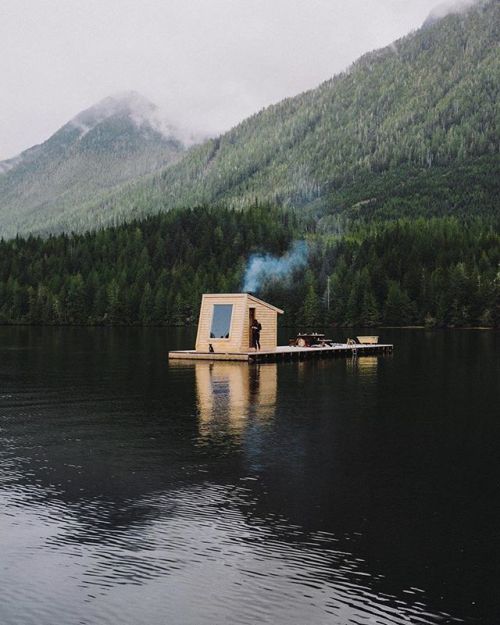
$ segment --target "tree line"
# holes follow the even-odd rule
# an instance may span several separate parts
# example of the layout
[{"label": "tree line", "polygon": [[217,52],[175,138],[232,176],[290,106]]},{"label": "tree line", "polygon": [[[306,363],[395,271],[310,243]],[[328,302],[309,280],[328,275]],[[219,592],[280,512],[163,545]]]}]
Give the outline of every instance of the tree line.
[{"label": "tree line", "polygon": [[287,311],[283,323],[310,328],[323,325],[423,324],[441,326],[500,326],[500,225],[494,217],[413,219],[403,218],[391,221],[355,221],[342,223],[306,220],[271,205],[255,205],[246,211],[205,207],[174,211],[92,233],[21,238],[0,242],[0,323],[56,324],[167,325],[196,323],[201,296],[204,292],[239,292],[246,264],[252,253],[263,252],[281,256],[297,238],[306,238],[310,249],[307,265],[297,270],[287,279],[265,281],[258,295]]},{"label": "tree line", "polygon": [[286,249],[293,237],[294,217],[271,207],[255,207],[246,212],[201,207],[193,209],[173,211],[130,223],[86,234],[20,238],[0,242],[0,323],[60,324],[186,324],[195,322],[202,292],[210,291],[238,291],[247,256],[255,249],[265,249],[277,254]]},{"label": "tree line", "polygon": [[392,221],[352,224],[346,233],[339,235],[320,234],[312,237],[309,265],[290,280],[291,285],[301,285],[299,289],[270,281],[263,287],[263,296],[290,310],[296,321],[310,327],[320,324],[361,325],[365,326],[388,325],[421,325],[447,327],[500,327],[500,224],[496,219],[475,218],[467,220],[450,217],[429,219],[401,219]]}]

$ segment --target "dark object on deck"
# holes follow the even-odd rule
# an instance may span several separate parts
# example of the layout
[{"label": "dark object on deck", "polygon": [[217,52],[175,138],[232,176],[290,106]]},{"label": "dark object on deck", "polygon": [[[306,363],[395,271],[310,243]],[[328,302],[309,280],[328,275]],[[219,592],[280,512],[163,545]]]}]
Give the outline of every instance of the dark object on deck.
[{"label": "dark object on deck", "polygon": [[260,351],[260,333],[262,329],[262,326],[260,322],[256,319],[254,319],[251,326],[252,340],[252,345],[255,349],[259,349]]},{"label": "dark object on deck", "polygon": [[212,344],[210,342],[209,347],[209,351],[210,353],[214,353],[214,349]]},{"label": "dark object on deck", "polygon": [[378,344],[379,340],[379,336],[371,335],[369,336],[356,336],[354,339],[349,337],[346,341],[348,345],[360,344],[365,345],[373,345]]},{"label": "dark object on deck", "polygon": [[289,340],[289,346],[306,347],[319,347],[332,346],[334,343],[332,339],[327,339],[324,334],[315,332],[311,333],[300,333],[294,338]]}]

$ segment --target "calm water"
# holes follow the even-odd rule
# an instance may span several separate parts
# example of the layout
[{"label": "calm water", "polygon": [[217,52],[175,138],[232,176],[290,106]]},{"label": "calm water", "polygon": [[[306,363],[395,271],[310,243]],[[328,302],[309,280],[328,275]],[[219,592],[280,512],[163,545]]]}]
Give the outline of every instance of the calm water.
[{"label": "calm water", "polygon": [[383,338],[396,344],[394,356],[248,367],[238,363],[167,364],[166,350],[192,346],[194,332],[151,329],[0,328],[0,625],[139,625],[268,624],[279,625],[369,624],[500,623],[500,335],[486,332],[384,331]]}]

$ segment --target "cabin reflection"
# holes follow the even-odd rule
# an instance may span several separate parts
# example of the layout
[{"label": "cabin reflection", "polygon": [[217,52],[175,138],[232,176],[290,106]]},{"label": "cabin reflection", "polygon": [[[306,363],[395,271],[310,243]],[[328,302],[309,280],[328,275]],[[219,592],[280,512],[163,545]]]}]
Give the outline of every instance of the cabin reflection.
[{"label": "cabin reflection", "polygon": [[269,364],[250,367],[246,364],[230,362],[200,362],[195,364],[196,391],[199,416],[199,434],[203,437],[229,433],[235,435],[241,434],[247,426],[249,421],[266,422],[274,416],[277,390],[277,364]]}]

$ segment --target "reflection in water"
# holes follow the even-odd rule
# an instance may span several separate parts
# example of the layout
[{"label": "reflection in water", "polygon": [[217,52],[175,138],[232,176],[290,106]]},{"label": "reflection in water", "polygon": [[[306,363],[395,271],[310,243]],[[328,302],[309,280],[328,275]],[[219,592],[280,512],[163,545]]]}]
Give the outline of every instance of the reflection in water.
[{"label": "reflection in water", "polygon": [[[497,405],[495,346],[464,332],[450,344],[446,334],[419,335],[405,344],[399,336],[395,358],[357,358],[252,367],[238,363],[167,364],[160,331],[40,330],[0,329],[0,560],[0,625],[108,625],[212,624],[343,625],[404,625],[462,622],[489,625],[500,622],[497,603],[497,519],[490,506],[498,500]],[[172,348],[182,348],[194,341],[191,336],[176,343],[170,335]]]},{"label": "reflection in water", "polygon": [[[0,610],[3,625],[31,622],[44,625],[62,622],[68,625],[95,624],[179,623],[187,625],[231,623],[252,625],[256,623],[301,625],[331,623],[337,625],[376,623],[383,625],[433,624],[459,622],[446,614],[432,614],[423,605],[424,592],[417,588],[409,589],[404,601],[376,589],[381,579],[365,571],[365,562],[344,549],[339,540],[326,533],[304,534],[300,527],[291,526],[284,518],[249,519],[247,513],[254,505],[252,490],[244,485],[233,487],[205,484],[143,499],[141,505],[158,509],[158,516],[147,525],[119,527],[102,542],[99,505],[93,511],[97,525],[88,527],[84,543],[75,542],[71,536],[81,521],[62,507],[35,505],[26,508],[8,502],[6,513],[16,515],[16,541],[3,555],[2,564],[9,572],[8,584],[4,585]],[[13,530],[4,524],[5,514],[0,514],[0,528]]]},{"label": "reflection in water", "polygon": [[346,369],[349,374],[353,376],[362,378],[364,382],[376,382],[379,360],[383,357],[377,356],[359,356],[346,359]]},{"label": "reflection in water", "polygon": [[378,362],[379,358],[376,356],[361,356],[354,359],[350,359],[350,364],[351,362],[353,372],[356,372],[360,375],[368,377],[372,377],[376,376],[377,372]]},{"label": "reflection in water", "polygon": [[222,362],[195,363],[195,373],[200,436],[205,437],[227,435],[237,436],[243,433],[250,419],[262,422],[272,417],[275,409],[277,386],[277,364],[271,364],[256,366],[249,366],[245,363]]}]

